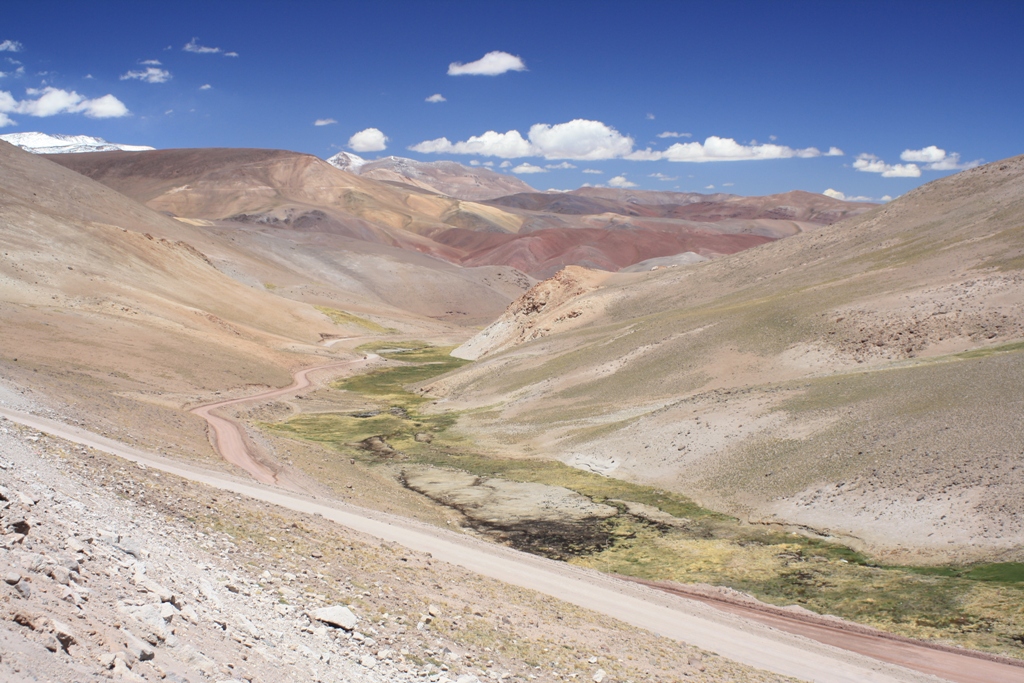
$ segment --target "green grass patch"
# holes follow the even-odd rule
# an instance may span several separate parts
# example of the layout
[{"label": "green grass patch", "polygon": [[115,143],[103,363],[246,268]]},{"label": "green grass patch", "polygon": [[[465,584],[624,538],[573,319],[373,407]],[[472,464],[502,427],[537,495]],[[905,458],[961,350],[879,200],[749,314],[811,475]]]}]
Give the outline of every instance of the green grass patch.
[{"label": "green grass patch", "polygon": [[387,334],[395,332],[395,330],[380,325],[372,321],[350,313],[329,307],[316,305],[315,308],[332,320],[335,324],[342,325],[350,325],[360,327],[371,333],[380,334]]},{"label": "green grass patch", "polygon": [[368,373],[347,378],[335,383],[333,387],[360,394],[368,398],[406,407],[412,407],[430,400],[405,390],[406,386],[427,380],[463,366],[469,362],[449,355],[453,347],[435,347],[419,342],[398,342],[387,346],[378,343],[359,346],[358,351],[375,353],[390,361],[401,361],[392,366],[386,366]]},{"label": "green grass patch", "polygon": [[943,566],[933,567],[900,567],[899,569],[922,575],[963,578],[975,581],[1015,584],[1024,584],[1024,563],[1014,562],[1005,562],[974,565],[966,567]]},{"label": "green grass patch", "polygon": [[980,358],[1002,353],[1014,352],[1024,350],[1024,342],[1015,342],[991,347],[976,349],[956,354],[953,356],[963,359],[967,359]]}]

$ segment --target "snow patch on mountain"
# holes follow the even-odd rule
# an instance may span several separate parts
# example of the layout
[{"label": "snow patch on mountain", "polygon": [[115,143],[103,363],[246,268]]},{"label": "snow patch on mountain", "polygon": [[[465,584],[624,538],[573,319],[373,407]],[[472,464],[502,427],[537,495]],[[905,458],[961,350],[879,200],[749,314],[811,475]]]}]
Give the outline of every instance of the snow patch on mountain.
[{"label": "snow patch on mountain", "polygon": [[356,174],[358,174],[360,167],[366,164],[367,160],[357,155],[345,152],[340,152],[325,161],[341,170]]},{"label": "snow patch on mountain", "polygon": [[0,139],[35,154],[76,153],[108,151],[144,151],[153,150],[153,147],[112,143],[98,137],[79,135],[73,135],[47,134],[39,132],[23,132],[0,135]]}]

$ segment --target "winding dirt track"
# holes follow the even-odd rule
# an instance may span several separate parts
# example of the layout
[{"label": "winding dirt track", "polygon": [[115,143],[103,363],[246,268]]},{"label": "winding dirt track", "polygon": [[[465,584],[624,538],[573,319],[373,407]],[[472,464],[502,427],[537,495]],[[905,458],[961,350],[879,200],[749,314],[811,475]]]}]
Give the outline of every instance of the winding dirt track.
[{"label": "winding dirt track", "polygon": [[190,412],[202,417],[208,422],[216,449],[225,460],[245,470],[256,480],[265,484],[275,484],[293,490],[298,488],[289,482],[281,481],[277,472],[259,461],[249,450],[245,441],[243,429],[239,423],[231,419],[212,413],[216,409],[242,403],[264,401],[308,388],[312,383],[308,376],[312,373],[329,370],[358,367],[381,359],[377,354],[369,354],[362,359],[334,363],[301,370],[294,374],[293,383],[286,387],[271,390],[255,395],[225,400],[192,408]]},{"label": "winding dirt track", "polygon": [[248,397],[231,399],[192,409],[210,422],[217,445],[227,459],[252,474],[259,484],[223,472],[207,470],[137,449],[71,425],[0,407],[0,415],[31,428],[190,480],[308,514],[318,514],[351,529],[422,552],[430,552],[434,558],[598,612],[652,632],[709,650],[738,662],[814,683],[922,683],[943,680],[961,683],[1024,683],[1024,667],[1008,660],[879,635],[855,626],[851,628],[786,617],[771,610],[754,610],[678,590],[665,591],[666,585],[645,585],[516,551],[445,529],[329,499],[320,499],[273,485],[277,476],[248,453],[238,424],[210,412],[219,407],[281,396],[311,386],[311,372],[357,366],[377,360],[372,357],[298,371],[291,386]]}]

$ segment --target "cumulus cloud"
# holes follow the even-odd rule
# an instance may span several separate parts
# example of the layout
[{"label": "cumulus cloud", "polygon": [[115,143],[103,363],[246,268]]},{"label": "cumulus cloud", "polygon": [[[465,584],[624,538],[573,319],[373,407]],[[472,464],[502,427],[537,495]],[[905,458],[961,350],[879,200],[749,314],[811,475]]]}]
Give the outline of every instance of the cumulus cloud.
[{"label": "cumulus cloud", "polygon": [[911,162],[924,163],[926,169],[940,171],[969,169],[980,165],[981,159],[970,162],[960,163],[960,153],[948,153],[944,150],[934,145],[929,146],[918,150],[905,149],[901,154],[901,160]]},{"label": "cumulus cloud", "polygon": [[829,157],[840,156],[844,156],[844,152],[838,147],[833,146],[823,155]]},{"label": "cumulus cloud", "polygon": [[212,89],[212,85],[210,84],[205,84],[201,86],[200,85],[199,90],[203,90],[203,91]]},{"label": "cumulus cloud", "polygon": [[934,145],[932,145],[919,150],[914,150],[906,149],[901,154],[901,160],[909,162],[930,163],[941,161],[946,158],[946,151]]},{"label": "cumulus cloud", "polygon": [[[445,137],[424,141],[408,148],[413,151],[429,154],[467,154],[505,158],[536,157],[589,161],[620,158],[637,161],[662,160],[697,163],[703,162],[803,158],[843,155],[843,151],[833,146],[824,154],[816,147],[798,149],[776,144],[742,144],[731,138],[710,136],[703,142],[676,143],[663,151],[650,149],[634,150],[634,139],[599,121],[577,119],[556,125],[539,123],[532,126],[525,137],[515,129],[502,133],[491,131],[454,143]],[[658,137],[683,137],[689,134],[667,131]]]},{"label": "cumulus cloud", "polygon": [[599,160],[624,156],[632,152],[633,138],[623,135],[613,128],[599,121],[576,119],[565,123],[553,125],[543,124],[535,124],[530,128],[529,139],[537,155],[550,159]]},{"label": "cumulus cloud", "polygon": [[171,79],[172,75],[169,71],[152,66],[142,70],[129,71],[120,76],[120,80],[139,80],[144,82],[153,84],[164,83]]},{"label": "cumulus cloud", "polygon": [[16,122],[7,115],[7,114],[0,112],[0,128],[12,125],[16,125]]},{"label": "cumulus cloud", "polygon": [[654,114],[652,113],[647,113],[646,115],[646,119],[649,120],[653,120],[656,118]]},{"label": "cumulus cloud", "polygon": [[385,150],[388,139],[378,128],[367,128],[352,135],[348,142],[349,148],[356,152],[372,152]]},{"label": "cumulus cloud", "polygon": [[508,168],[512,166],[512,163],[506,160],[500,163],[499,168]]},{"label": "cumulus cloud", "polygon": [[[72,113],[80,113],[91,118],[113,118],[126,116],[130,113],[125,105],[111,94],[97,98],[89,99],[73,91],[68,91],[51,87],[40,89],[29,89],[25,92],[30,98],[18,101],[8,91],[0,91],[0,114],[23,114],[36,117],[47,117],[59,114]],[[4,125],[10,125],[10,117],[4,116],[9,123]]]},{"label": "cumulus cloud", "polygon": [[153,59],[147,59],[149,60],[144,60],[139,63],[147,66],[160,66],[163,64],[159,60]]},{"label": "cumulus cloud", "polygon": [[436,93],[428,97],[424,100],[429,103],[439,103],[447,101],[445,97],[439,93]]},{"label": "cumulus cloud", "polygon": [[670,131],[665,131],[658,134],[657,137],[662,139],[667,138],[688,138],[692,137],[692,133],[685,133]]},{"label": "cumulus cloud", "polygon": [[494,166],[494,162],[492,161],[487,161],[480,164],[483,166],[489,167],[493,167]]},{"label": "cumulus cloud", "polygon": [[335,119],[331,118],[323,118],[321,119],[316,119],[314,122],[314,126],[325,126],[339,123]]},{"label": "cumulus cloud", "polygon": [[889,195],[883,195],[880,199],[880,201],[885,202],[893,201],[892,200],[893,198]]},{"label": "cumulus cloud", "polygon": [[5,40],[0,43],[0,52],[19,52],[23,50],[23,46],[20,42],[16,41],[9,40]]},{"label": "cumulus cloud", "polygon": [[523,71],[527,69],[521,57],[501,51],[492,51],[475,61],[467,63],[454,62],[449,65],[447,75],[481,75],[494,76],[503,74],[509,71]]},{"label": "cumulus cloud", "polygon": [[603,174],[604,172],[600,170],[596,169],[592,169],[588,168],[589,169],[583,169],[582,173],[587,174]]},{"label": "cumulus cloud", "polygon": [[620,175],[612,178],[608,181],[608,185],[612,187],[621,188],[628,188],[637,187],[636,183],[634,183],[626,179],[625,175]]},{"label": "cumulus cloud", "polygon": [[842,192],[828,187],[822,194],[831,198],[844,201],[855,201],[866,202],[873,201],[870,197],[864,196],[849,196]]},{"label": "cumulus cloud", "polygon": [[633,140],[601,122],[579,119],[559,124],[536,124],[531,127],[526,139],[516,129],[503,133],[489,131],[462,141],[453,143],[444,137],[422,142],[408,149],[422,153],[471,154],[504,158],[515,158],[537,156],[550,159],[599,160],[624,156],[632,150]]},{"label": "cumulus cloud", "polygon": [[809,158],[821,156],[821,151],[814,147],[795,149],[786,146],[774,144],[759,144],[743,145],[730,138],[723,138],[716,136],[710,136],[703,142],[675,143],[662,153],[660,158],[671,161],[697,163],[723,161],[762,160],[793,158]]},{"label": "cumulus cloud", "polygon": [[517,131],[513,130],[504,133],[499,133],[495,131],[488,131],[478,136],[472,136],[465,141],[453,143],[444,137],[422,142],[409,148],[410,150],[423,153],[471,154],[485,156],[494,156],[502,158],[516,158],[528,156],[533,156],[531,144]]},{"label": "cumulus cloud", "polygon": [[538,166],[527,163],[523,163],[511,169],[513,173],[524,174],[545,173],[547,170]]},{"label": "cumulus cloud", "polygon": [[554,170],[561,169],[573,169],[577,168],[577,166],[568,162],[562,162],[558,164],[546,164],[545,168]]},{"label": "cumulus cloud", "polygon": [[914,163],[904,164],[888,164],[874,155],[864,153],[858,155],[853,165],[855,169],[862,172],[877,173],[887,178],[900,177],[920,177],[921,171],[919,167]]},{"label": "cumulus cloud", "polygon": [[674,181],[679,179],[677,177],[668,176],[659,172],[654,173],[650,174],[648,176],[656,179],[660,181]]},{"label": "cumulus cloud", "polygon": [[223,52],[222,48],[218,47],[211,47],[200,45],[197,38],[193,36],[192,40],[183,47],[183,51],[199,54],[215,54],[222,53],[226,56],[231,57],[237,57],[239,53],[233,52]]}]

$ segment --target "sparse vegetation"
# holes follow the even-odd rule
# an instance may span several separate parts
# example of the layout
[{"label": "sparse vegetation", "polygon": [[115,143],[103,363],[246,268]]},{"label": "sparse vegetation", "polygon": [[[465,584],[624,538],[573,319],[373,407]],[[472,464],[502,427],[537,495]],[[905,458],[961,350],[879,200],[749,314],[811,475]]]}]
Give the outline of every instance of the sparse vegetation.
[{"label": "sparse vegetation", "polygon": [[[586,472],[555,461],[493,457],[479,451],[470,438],[456,428],[458,413],[426,414],[417,410],[427,400],[403,388],[463,365],[443,349],[420,342],[402,342],[384,348],[379,344],[361,347],[403,364],[344,380],[336,385],[378,404],[379,413],[301,415],[281,423],[263,425],[272,432],[322,443],[366,464],[396,469],[396,464],[425,464],[458,469],[480,476],[567,487],[598,502],[620,500],[643,503],[691,522],[683,528],[669,528],[623,514],[603,523],[610,542],[570,562],[636,578],[719,585],[741,590],[776,605],[798,604],[819,613],[832,614],[904,635],[952,641],[965,646],[1024,657],[1024,607],[1024,563],[1006,563],[960,567],[886,567],[843,545],[769,528],[741,524],[738,520],[701,507],[683,495]],[[381,436],[394,451],[384,454],[366,449],[360,441]],[[417,434],[430,433],[430,442],[415,439]]]},{"label": "sparse vegetation", "polygon": [[356,326],[374,334],[386,334],[394,332],[395,330],[383,326],[368,319],[343,311],[325,306],[318,305],[314,307],[333,321],[335,324],[342,325]]}]

